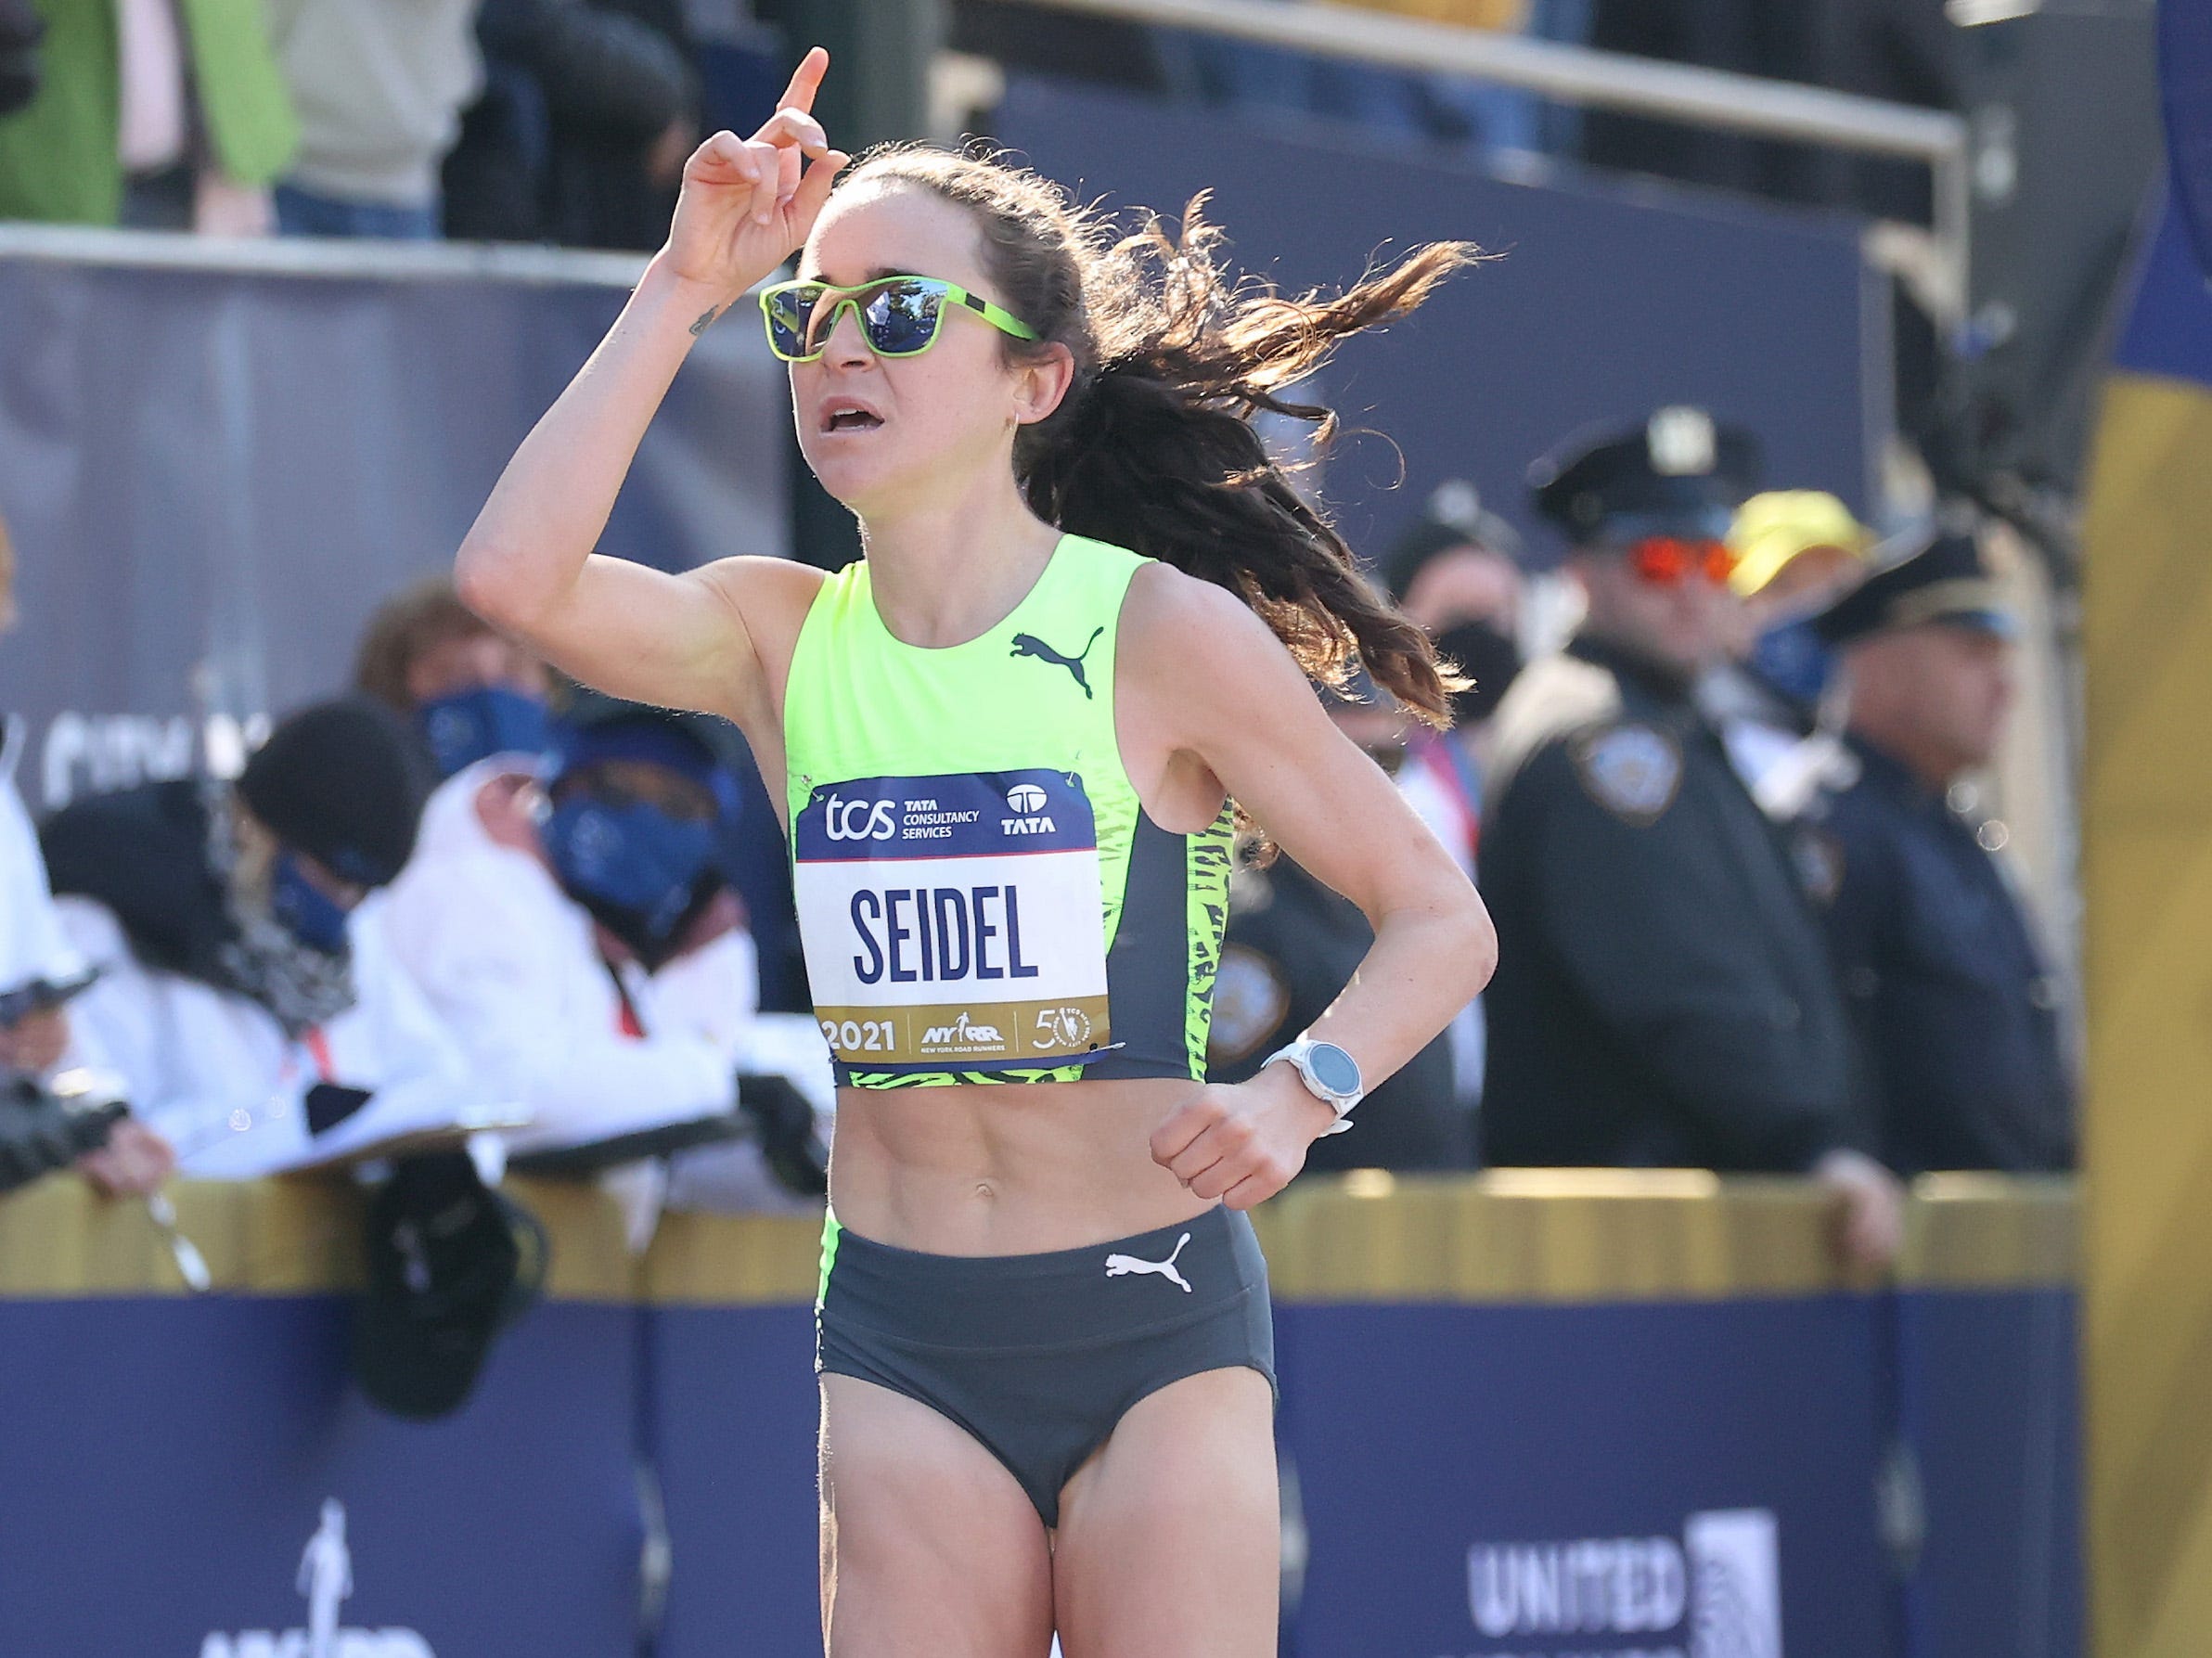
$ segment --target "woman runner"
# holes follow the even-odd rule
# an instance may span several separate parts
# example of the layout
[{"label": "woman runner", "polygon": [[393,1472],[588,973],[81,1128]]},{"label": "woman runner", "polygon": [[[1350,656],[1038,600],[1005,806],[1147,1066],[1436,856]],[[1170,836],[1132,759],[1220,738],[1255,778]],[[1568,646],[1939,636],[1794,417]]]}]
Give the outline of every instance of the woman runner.
[{"label": "woman runner", "polygon": [[[1278,1510],[1266,1275],[1245,1211],[1282,1189],[1357,1095],[1420,1050],[1485,983],[1495,943],[1478,897],[1376,766],[1337,733],[1308,686],[1366,668],[1418,713],[1440,718],[1449,688],[1419,633],[1368,594],[1343,543],[1268,461],[1249,422],[1261,410],[1327,422],[1278,396],[1353,331],[1413,309],[1471,251],[1434,246],[1332,301],[1233,292],[1215,273],[1203,224],[1116,241],[1045,180],[990,161],[904,148],[847,166],[808,111],[829,59],[817,48],[753,139],[717,133],[689,159],[670,237],[598,350],[517,452],[460,551],[456,575],[469,604],[580,679],[617,695],[728,716],[742,728],[787,811],[810,976],[841,1083],[819,1313],[823,1621],[832,1658],[1043,1658],[1057,1629],[1067,1658],[1260,1658],[1276,1651]],[[643,432],[696,337],[796,251],[801,279],[762,296],[808,464],[860,521],[867,557],[842,573],[739,557],[675,576],[592,552]],[[1357,979],[1285,1058],[1237,1087],[1203,1085],[1204,1034],[1226,906],[1232,801],[1293,857],[1364,910],[1377,936]]]}]

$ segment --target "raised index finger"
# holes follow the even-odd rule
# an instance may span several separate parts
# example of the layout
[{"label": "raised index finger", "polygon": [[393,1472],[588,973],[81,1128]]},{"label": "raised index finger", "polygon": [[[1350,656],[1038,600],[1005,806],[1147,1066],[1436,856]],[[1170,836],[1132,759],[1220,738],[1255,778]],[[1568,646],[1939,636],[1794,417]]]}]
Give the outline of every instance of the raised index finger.
[{"label": "raised index finger", "polygon": [[809,49],[795,71],[778,105],[778,109],[789,108],[809,112],[830,61],[829,52],[817,45]]}]

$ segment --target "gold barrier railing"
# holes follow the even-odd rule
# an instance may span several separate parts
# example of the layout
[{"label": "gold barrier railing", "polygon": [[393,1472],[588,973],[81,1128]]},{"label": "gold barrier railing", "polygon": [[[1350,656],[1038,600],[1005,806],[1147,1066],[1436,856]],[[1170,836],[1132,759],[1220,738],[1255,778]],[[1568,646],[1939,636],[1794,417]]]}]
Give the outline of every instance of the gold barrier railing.
[{"label": "gold barrier railing", "polygon": [[[1832,1212],[1817,1188],[1786,1179],[1725,1179],[1698,1171],[1505,1170],[1467,1176],[1394,1177],[1373,1170],[1300,1185],[1257,1214],[1277,1295],[1283,1300],[1553,1303],[1804,1295],[1874,1285],[1840,1270],[1828,1245]],[[555,1241],[548,1292],[559,1299],[742,1305],[806,1302],[815,1292],[819,1223],[806,1218],[667,1215],[643,1257],[629,1254],[616,1205],[590,1186],[527,1180],[511,1188],[547,1224]],[[351,1182],[323,1178],[176,1186],[177,1228],[199,1248],[218,1292],[278,1295],[349,1290],[358,1284],[364,1196]],[[2070,1286],[2077,1278],[2077,1216],[2072,1181],[1953,1175],[1924,1177],[1914,1185],[1896,1283],[1926,1288]],[[168,1240],[141,1203],[103,1202],[74,1180],[55,1178],[0,1201],[0,1299],[183,1293]]]}]

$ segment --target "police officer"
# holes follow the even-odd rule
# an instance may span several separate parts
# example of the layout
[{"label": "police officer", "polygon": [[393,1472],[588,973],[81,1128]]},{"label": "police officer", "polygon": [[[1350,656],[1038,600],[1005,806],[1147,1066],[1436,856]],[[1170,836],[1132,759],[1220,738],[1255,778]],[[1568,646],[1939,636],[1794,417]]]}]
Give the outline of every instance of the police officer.
[{"label": "police officer", "polygon": [[1837,1190],[1845,1252],[1867,1263],[1894,1255],[1901,1225],[1897,1184],[1858,1144],[1849,1035],[1823,938],[1788,849],[1750,796],[1691,697],[1697,677],[1722,659],[1735,625],[1725,533],[1757,468],[1755,441],[1692,407],[1668,407],[1632,431],[1572,444],[1531,470],[1537,508],[1571,538],[1570,569],[1587,593],[1587,621],[1564,651],[1529,665],[1499,708],[1480,880],[1500,932],[1500,969],[1489,993],[1490,1052],[1482,1121],[1486,1162],[1512,1164],[1614,1164],[1811,1173]]},{"label": "police officer", "polygon": [[2013,623],[1972,534],[1944,532],[1914,555],[1874,574],[1820,617],[1820,635],[1840,652],[1850,698],[1848,741],[1861,766],[1858,781],[1830,804],[1818,839],[1824,855],[1828,928],[1849,1013],[1866,1056],[1878,1106],[1883,1158],[1901,1174],[1929,1169],[2066,1170],[2075,1161],[2071,1086],[2062,1053],[2056,989],[1997,856],[2008,838],[2002,823],[1977,816],[1963,776],[1991,760],[2012,701]]}]

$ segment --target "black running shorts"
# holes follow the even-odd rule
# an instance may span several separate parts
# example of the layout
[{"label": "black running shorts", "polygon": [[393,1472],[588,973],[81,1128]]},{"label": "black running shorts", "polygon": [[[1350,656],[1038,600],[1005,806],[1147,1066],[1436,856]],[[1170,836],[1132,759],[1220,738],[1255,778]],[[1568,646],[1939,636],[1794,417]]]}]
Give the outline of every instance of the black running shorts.
[{"label": "black running shorts", "polygon": [[825,1231],[822,1287],[817,1307],[817,1372],[856,1377],[920,1401],[963,1428],[1010,1470],[1048,1528],[1057,1524],[1061,1489],[1136,1401],[1183,1377],[1223,1368],[1252,1368],[1275,1382],[1272,1327],[1265,1262],[1248,1215],[1218,1206],[1184,1224],[1086,1248],[1015,1256],[961,1257],[922,1253],[873,1242],[830,1222]]}]

